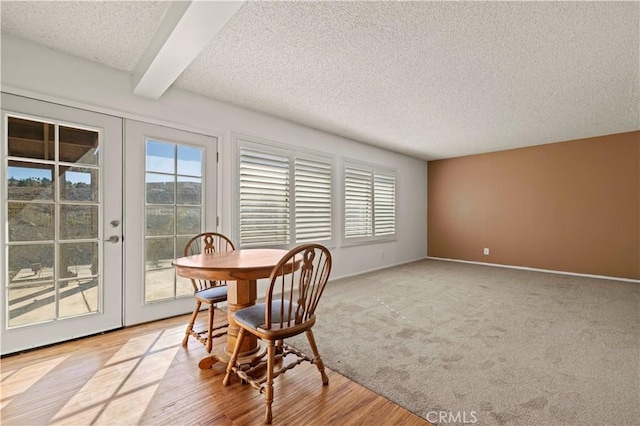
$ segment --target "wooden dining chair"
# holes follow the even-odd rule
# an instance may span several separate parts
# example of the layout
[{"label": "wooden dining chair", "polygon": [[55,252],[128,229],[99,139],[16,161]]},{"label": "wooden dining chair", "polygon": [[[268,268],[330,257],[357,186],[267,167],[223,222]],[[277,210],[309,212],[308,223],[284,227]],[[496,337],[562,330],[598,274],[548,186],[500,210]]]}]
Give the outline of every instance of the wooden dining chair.
[{"label": "wooden dining chair", "polygon": [[[265,395],[266,409],[265,424],[270,424],[272,420],[273,380],[283,372],[306,361],[316,365],[321,375],[323,386],[329,383],[312,331],[316,318],[315,311],[330,274],[332,259],[328,249],[318,244],[305,244],[290,250],[273,269],[264,302],[234,312],[234,318],[240,328],[233,353],[229,361],[223,381],[224,386],[229,385],[231,373],[234,373]],[[267,358],[261,362],[250,366],[236,364],[243,339],[248,333],[252,334],[267,343]],[[283,340],[305,332],[313,354],[313,358],[286,344]],[[277,360],[284,359],[288,355],[294,355],[295,361],[283,363],[276,372],[274,367]],[[266,377],[260,378],[252,377],[252,373],[263,370],[266,363]]]},{"label": "wooden dining chair", "polygon": [[[196,304],[185,334],[182,344],[186,346],[190,335],[205,345],[207,352],[211,352],[212,346],[212,339],[226,334],[226,332],[216,332],[222,329],[228,327],[227,323],[213,328],[214,316],[214,308],[216,304],[227,300],[227,290],[226,281],[215,281],[199,279],[191,279],[194,292],[194,297]],[[191,238],[185,246],[184,252],[184,256],[206,253],[223,252],[235,250],[234,244],[225,236],[221,234],[213,232],[205,232]],[[202,304],[208,305],[208,321],[206,329],[198,331],[194,329],[194,325]]]}]

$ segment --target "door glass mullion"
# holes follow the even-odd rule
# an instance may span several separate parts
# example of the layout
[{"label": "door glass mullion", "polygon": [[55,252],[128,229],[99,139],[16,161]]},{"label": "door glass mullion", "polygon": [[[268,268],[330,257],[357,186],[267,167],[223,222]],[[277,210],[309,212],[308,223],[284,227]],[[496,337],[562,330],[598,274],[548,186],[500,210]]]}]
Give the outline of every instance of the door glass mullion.
[{"label": "door glass mullion", "polygon": [[[178,176],[179,170],[178,147],[176,144],[174,147],[174,167],[175,173],[173,176],[174,198],[174,203],[173,207],[174,213],[174,226],[171,244],[173,251],[173,257],[176,258],[176,237],[178,234],[178,223],[179,219],[177,206],[178,200]],[[175,299],[177,296],[177,275],[174,270],[172,273],[173,277],[172,284],[173,284],[171,289],[172,293],[172,297]]]},{"label": "door glass mullion", "polygon": [[54,145],[55,154],[54,161],[55,159],[54,174],[55,178],[54,193],[55,210],[56,210],[54,217],[54,301],[55,319],[60,318],[59,297],[59,282],[60,270],[59,253],[60,249],[59,245],[60,210],[60,190],[59,155],[59,124],[55,122]]}]

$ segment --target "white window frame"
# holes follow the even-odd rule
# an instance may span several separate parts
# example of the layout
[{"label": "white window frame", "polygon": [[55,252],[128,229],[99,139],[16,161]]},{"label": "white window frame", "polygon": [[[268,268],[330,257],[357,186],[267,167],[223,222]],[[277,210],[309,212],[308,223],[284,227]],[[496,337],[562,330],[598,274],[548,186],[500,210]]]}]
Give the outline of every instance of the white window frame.
[{"label": "white window frame", "polygon": [[[235,180],[236,186],[234,206],[236,210],[234,228],[238,248],[268,247],[273,248],[290,248],[304,243],[317,242],[329,247],[334,246],[336,233],[335,218],[336,207],[335,196],[335,157],[330,154],[309,150],[276,142],[268,141],[242,135],[235,135]],[[241,199],[240,195],[241,173],[240,167],[242,148],[266,154],[287,157],[289,161],[289,239],[288,243],[280,243],[272,244],[264,243],[257,245],[243,243],[240,230]],[[329,220],[330,228],[330,234],[328,238],[299,241],[297,237],[296,226],[296,160],[308,161],[322,163],[329,166],[330,176],[329,190],[330,206]]]},{"label": "white window frame", "polygon": [[[341,234],[343,246],[356,245],[378,242],[396,241],[397,228],[397,173],[395,169],[350,159],[344,159],[342,165],[343,180],[342,205],[342,230]],[[366,195],[370,195],[371,211],[371,218],[368,224],[371,230],[370,235],[355,237],[347,237],[347,172],[349,169],[369,175],[370,181],[369,191]],[[392,180],[393,184],[392,190],[393,196],[393,220],[392,222],[393,232],[385,233],[380,234],[376,227],[377,223],[376,212],[376,193],[375,189],[376,181],[376,175],[384,176]],[[381,212],[377,212],[382,216]]]}]

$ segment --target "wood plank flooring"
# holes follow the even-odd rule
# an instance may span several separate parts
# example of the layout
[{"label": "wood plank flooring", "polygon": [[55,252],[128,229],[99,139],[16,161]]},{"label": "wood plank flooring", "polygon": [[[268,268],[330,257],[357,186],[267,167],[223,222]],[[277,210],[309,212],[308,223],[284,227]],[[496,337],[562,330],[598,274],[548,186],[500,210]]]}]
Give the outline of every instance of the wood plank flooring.
[{"label": "wood plank flooring", "polygon": [[[264,416],[264,396],[234,377],[230,386],[222,386],[225,365],[217,364],[210,370],[198,370],[198,361],[206,355],[204,347],[192,338],[186,348],[180,345],[189,316],[180,316],[2,358],[0,396],[1,424],[14,426],[23,425],[253,425],[262,424]],[[273,409],[273,425],[426,425],[430,423],[337,373],[328,369],[329,385],[324,387],[315,366],[305,363],[276,378]],[[225,316],[219,311],[216,323]]]}]

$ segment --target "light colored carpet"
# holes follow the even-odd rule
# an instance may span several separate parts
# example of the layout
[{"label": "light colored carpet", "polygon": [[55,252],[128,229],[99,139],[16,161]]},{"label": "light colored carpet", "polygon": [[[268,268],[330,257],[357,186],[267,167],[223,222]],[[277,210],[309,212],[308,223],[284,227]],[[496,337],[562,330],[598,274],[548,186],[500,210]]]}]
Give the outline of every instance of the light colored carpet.
[{"label": "light colored carpet", "polygon": [[[582,425],[589,424],[640,425],[640,284],[432,260],[424,260],[376,272],[330,282],[317,310],[318,320],[313,330],[321,353],[326,365],[428,420],[446,424],[476,421],[482,425]],[[308,350],[304,336],[298,336],[290,343]]]}]

